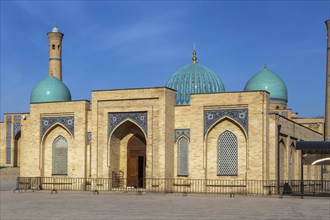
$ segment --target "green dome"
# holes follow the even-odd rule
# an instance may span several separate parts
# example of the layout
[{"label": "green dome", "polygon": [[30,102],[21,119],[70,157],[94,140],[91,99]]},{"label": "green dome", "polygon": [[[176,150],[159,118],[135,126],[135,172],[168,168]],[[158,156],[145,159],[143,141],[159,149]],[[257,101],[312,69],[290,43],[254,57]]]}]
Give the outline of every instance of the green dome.
[{"label": "green dome", "polygon": [[274,73],[267,69],[266,65],[265,68],[261,71],[256,74],[251,78],[249,80],[246,84],[244,90],[244,91],[248,91],[263,90],[268,91],[270,94],[270,101],[273,102],[286,104],[288,100],[288,94],[287,87],[284,81],[278,76]]},{"label": "green dome", "polygon": [[71,94],[67,86],[61,81],[55,77],[53,76],[47,76],[47,77],[38,83],[33,89],[30,98],[30,103],[50,102],[71,101]]}]

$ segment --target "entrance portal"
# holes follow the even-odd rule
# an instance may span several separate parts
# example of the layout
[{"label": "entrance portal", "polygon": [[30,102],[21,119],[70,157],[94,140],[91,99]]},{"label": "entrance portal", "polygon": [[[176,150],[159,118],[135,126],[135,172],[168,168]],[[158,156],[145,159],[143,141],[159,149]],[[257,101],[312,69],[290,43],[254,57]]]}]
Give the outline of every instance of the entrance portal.
[{"label": "entrance portal", "polygon": [[143,188],[145,185],[145,180],[144,182],[145,176],[146,154],[146,142],[144,138],[139,135],[135,134],[136,135],[132,136],[128,142],[127,151],[127,186],[134,187]]}]

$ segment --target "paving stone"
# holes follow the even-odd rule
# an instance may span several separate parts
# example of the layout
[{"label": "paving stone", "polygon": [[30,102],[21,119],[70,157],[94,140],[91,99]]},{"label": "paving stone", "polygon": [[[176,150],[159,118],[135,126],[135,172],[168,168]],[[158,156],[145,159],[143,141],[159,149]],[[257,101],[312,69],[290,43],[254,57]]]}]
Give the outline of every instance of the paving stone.
[{"label": "paving stone", "polygon": [[121,193],[101,192],[97,196],[90,192],[59,191],[58,194],[51,194],[50,191],[42,191],[15,193],[11,190],[1,190],[1,210],[0,219],[46,219],[50,220],[55,219],[193,219],[272,219],[305,219],[330,220],[330,198],[318,198],[306,197],[303,199],[295,197],[285,197],[281,199],[277,197],[258,197],[238,196],[233,198],[215,195],[188,194],[186,197],[181,194],[145,193],[138,195],[135,193]]}]

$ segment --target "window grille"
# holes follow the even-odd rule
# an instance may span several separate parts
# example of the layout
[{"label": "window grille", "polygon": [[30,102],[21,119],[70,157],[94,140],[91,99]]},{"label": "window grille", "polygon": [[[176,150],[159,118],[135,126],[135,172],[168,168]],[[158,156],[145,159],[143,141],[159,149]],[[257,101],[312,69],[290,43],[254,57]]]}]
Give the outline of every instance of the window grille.
[{"label": "window grille", "polygon": [[233,176],[238,174],[238,147],[237,138],[232,132],[228,131],[225,131],[219,136],[218,141],[218,175],[223,176]]},{"label": "window grille", "polygon": [[54,140],[52,150],[52,174],[55,175],[67,175],[68,159],[68,145],[66,140],[63,136],[59,136]]},{"label": "window grille", "polygon": [[179,139],[178,144],[178,176],[188,176],[188,139],[184,137],[183,137]]}]

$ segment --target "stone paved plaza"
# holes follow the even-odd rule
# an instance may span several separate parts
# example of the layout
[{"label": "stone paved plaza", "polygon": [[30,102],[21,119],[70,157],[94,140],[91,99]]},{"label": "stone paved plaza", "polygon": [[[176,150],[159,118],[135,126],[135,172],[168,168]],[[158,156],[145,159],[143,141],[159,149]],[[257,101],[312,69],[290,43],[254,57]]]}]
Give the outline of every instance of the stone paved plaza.
[{"label": "stone paved plaza", "polygon": [[317,198],[305,197],[304,199],[291,197],[285,197],[281,199],[277,197],[252,197],[240,196],[232,198],[213,195],[190,195],[184,196],[181,194],[148,193],[141,195],[136,195],[136,193],[118,193],[102,192],[98,195],[93,195],[92,192],[69,192],[61,191],[57,194],[51,194],[50,191],[42,191],[18,193],[12,193],[13,182],[1,182],[1,210],[0,219],[81,219],[301,219],[330,220],[330,198]]}]

